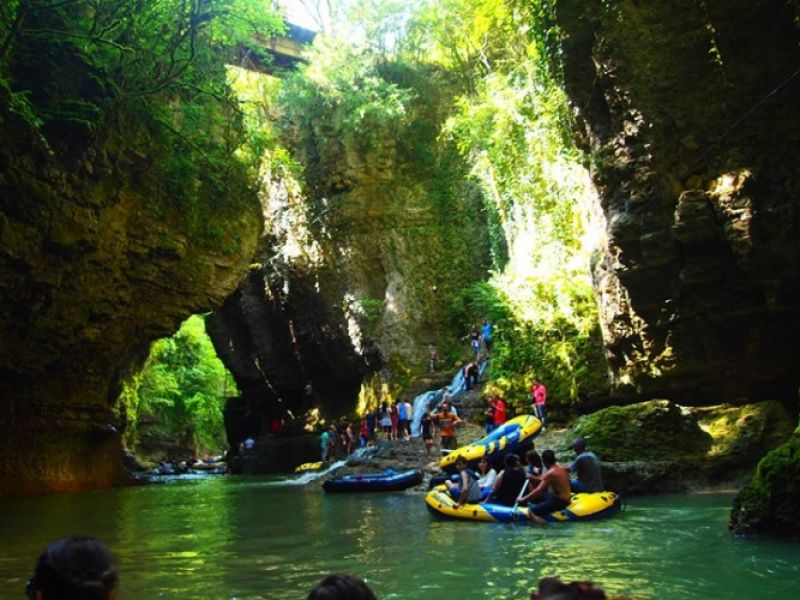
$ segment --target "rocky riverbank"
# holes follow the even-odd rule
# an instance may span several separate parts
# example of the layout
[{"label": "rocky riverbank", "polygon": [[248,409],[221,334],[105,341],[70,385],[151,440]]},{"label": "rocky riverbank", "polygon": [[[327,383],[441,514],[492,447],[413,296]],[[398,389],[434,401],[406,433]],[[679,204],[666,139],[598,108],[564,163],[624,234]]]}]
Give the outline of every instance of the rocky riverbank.
[{"label": "rocky riverbank", "polygon": [[[628,496],[658,493],[670,493],[716,489],[740,489],[765,452],[781,446],[792,434],[793,427],[790,415],[780,403],[769,401],[742,406],[724,405],[699,409],[682,407],[665,400],[656,400],[623,407],[611,407],[577,419],[568,427],[552,427],[536,437],[536,449],[553,448],[561,464],[569,464],[574,456],[570,446],[574,437],[583,436],[601,459],[607,488]],[[370,455],[350,458],[345,466],[331,473],[328,477],[357,473],[378,472],[390,467],[396,470],[421,469],[427,476],[417,490],[427,490],[430,478],[440,474],[437,457],[441,456],[441,449],[436,444],[428,457],[421,439],[413,438],[409,441],[379,441]],[[459,431],[459,444],[464,445],[485,435],[477,413],[481,396],[476,392],[464,396],[461,410],[468,420]]]}]

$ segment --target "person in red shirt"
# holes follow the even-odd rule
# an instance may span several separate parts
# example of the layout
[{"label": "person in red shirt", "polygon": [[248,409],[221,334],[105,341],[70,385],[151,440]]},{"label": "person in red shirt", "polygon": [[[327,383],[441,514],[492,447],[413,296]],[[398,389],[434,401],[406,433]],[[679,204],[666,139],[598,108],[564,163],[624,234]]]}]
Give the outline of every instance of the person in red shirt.
[{"label": "person in red shirt", "polygon": [[534,410],[537,417],[542,423],[542,430],[546,431],[547,422],[546,417],[546,407],[545,407],[547,391],[546,387],[540,382],[534,379],[531,386],[531,398],[534,404]]},{"label": "person in red shirt", "polygon": [[506,420],[506,405],[503,399],[495,394],[494,401],[494,420],[495,428],[502,426]]}]

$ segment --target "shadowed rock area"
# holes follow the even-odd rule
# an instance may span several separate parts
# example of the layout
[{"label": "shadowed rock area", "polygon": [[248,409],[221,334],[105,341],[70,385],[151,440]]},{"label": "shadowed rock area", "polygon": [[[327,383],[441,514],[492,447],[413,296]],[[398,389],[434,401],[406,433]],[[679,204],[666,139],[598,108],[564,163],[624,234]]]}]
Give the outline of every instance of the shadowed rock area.
[{"label": "shadowed rock area", "polygon": [[557,3],[559,25],[563,28],[564,74],[580,144],[592,155],[591,174],[600,191],[608,228],[608,248],[594,270],[606,346],[615,380],[615,395],[620,398],[665,397],[690,404],[712,404],[737,398],[796,400],[800,298],[800,249],[797,235],[799,183],[796,159],[800,145],[800,121],[795,110],[800,102],[800,80],[790,78],[800,63],[799,37],[791,4],[778,0],[657,3],[563,0]]}]

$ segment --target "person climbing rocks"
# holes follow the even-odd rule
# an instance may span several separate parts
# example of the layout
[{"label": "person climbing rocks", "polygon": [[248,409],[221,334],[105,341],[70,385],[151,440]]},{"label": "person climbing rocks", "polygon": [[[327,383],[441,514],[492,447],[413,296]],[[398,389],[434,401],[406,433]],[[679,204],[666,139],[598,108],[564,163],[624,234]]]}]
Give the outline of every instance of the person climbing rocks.
[{"label": "person climbing rocks", "polygon": [[545,385],[537,380],[534,379],[531,385],[531,399],[535,413],[535,414],[542,424],[542,431],[546,431],[547,426],[546,409],[546,402],[547,390]]},{"label": "person climbing rocks", "polygon": [[470,331],[468,335],[461,339],[469,339],[470,345],[476,361],[479,360],[480,355],[481,339],[481,335],[478,329],[477,325],[473,324]]},{"label": "person climbing rocks", "polygon": [[481,330],[481,337],[486,353],[487,357],[491,357],[493,342],[493,324],[488,320],[484,320]]},{"label": "person climbing rocks", "polygon": [[478,366],[476,362],[468,362],[463,368],[463,374],[465,379],[466,385],[466,390],[476,389],[478,385],[479,375],[479,370]]},{"label": "person climbing rocks", "polygon": [[604,487],[600,462],[596,455],[586,449],[586,441],[582,436],[573,441],[572,448],[576,455],[576,457],[570,466],[569,471],[576,474],[577,478],[570,481],[572,491],[576,493],[583,492],[598,492],[603,491]]},{"label": "person climbing rocks", "polygon": [[438,361],[438,350],[435,341],[431,341],[428,347],[429,355],[429,365],[430,373],[435,373],[436,368]]}]

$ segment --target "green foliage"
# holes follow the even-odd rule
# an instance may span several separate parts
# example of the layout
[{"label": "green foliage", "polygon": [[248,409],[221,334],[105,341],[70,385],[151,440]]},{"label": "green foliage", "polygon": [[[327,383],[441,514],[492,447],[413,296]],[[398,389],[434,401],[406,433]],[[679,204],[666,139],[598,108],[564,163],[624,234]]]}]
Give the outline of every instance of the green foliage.
[{"label": "green foliage", "polygon": [[136,184],[153,186],[142,191],[163,201],[164,212],[184,221],[200,235],[200,240],[218,246],[223,243],[207,223],[242,209],[246,201],[255,199],[249,164],[236,151],[245,141],[239,118],[239,108],[227,85],[225,63],[239,45],[257,48],[254,40],[267,38],[283,27],[280,17],[259,0],[123,0],[115,3],[102,0],[26,0],[4,4],[0,16],[0,81],[5,80],[12,92],[11,110],[19,114],[59,152],[71,157],[113,129],[124,138],[117,149],[122,156],[138,157],[149,176]]},{"label": "green foliage", "polygon": [[300,143],[306,147],[312,146],[320,135],[329,140],[339,138],[345,141],[357,141],[361,148],[367,150],[375,146],[380,139],[397,135],[407,116],[407,105],[412,96],[411,91],[400,87],[381,76],[380,69],[381,60],[379,56],[364,49],[330,38],[320,38],[310,52],[308,65],[286,78],[278,101],[285,110],[285,122],[298,129],[305,138]]},{"label": "green foliage", "polygon": [[149,357],[142,371],[127,381],[119,401],[126,407],[128,422],[125,437],[129,446],[136,447],[140,430],[138,425],[144,418],[157,421],[159,431],[171,438],[191,440],[197,452],[217,451],[226,445],[222,415],[225,399],[237,394],[236,386],[230,374],[218,358],[206,333],[203,317],[193,316],[188,319],[174,336],[153,343]]}]

